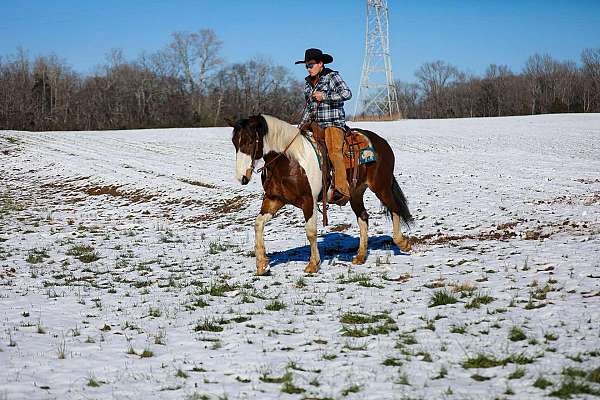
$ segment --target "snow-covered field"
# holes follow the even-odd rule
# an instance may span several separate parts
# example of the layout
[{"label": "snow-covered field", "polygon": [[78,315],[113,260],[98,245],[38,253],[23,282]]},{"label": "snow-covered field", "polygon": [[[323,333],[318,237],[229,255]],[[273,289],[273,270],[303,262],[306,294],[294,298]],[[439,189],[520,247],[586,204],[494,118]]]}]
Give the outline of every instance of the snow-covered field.
[{"label": "snow-covered field", "polygon": [[370,252],[365,266],[350,265],[358,243],[358,229],[351,208],[332,208],[329,227],[320,230],[319,243],[323,264],[317,276],[302,273],[309,254],[301,211],[287,206],[265,227],[272,276],[255,277],[253,225],[263,194],[257,178],[244,188],[234,180],[234,153],[230,128],[95,132],[0,132],[0,399],[149,399],[405,399],[455,399],[589,397],[600,394],[600,114],[594,114],[357,124],[380,133],[391,142],[397,157],[396,173],[416,220],[409,234],[415,246],[411,255],[401,254],[391,242],[391,225],[372,193],[366,201],[370,215]]}]

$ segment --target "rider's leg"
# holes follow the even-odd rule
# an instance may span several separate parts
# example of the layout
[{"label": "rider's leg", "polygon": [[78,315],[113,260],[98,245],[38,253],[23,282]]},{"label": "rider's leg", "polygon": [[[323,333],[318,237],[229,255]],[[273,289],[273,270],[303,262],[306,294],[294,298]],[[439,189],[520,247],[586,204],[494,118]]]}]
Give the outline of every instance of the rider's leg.
[{"label": "rider's leg", "polygon": [[334,169],[335,185],[336,190],[340,192],[345,197],[349,198],[350,192],[346,174],[346,172],[343,154],[344,133],[341,128],[332,126],[325,129],[325,139],[329,157]]}]

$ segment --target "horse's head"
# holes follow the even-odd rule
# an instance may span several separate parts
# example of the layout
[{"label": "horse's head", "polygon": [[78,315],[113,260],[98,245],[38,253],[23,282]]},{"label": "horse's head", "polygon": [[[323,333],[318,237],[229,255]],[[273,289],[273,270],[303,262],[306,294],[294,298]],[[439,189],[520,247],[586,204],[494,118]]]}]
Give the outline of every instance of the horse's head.
[{"label": "horse's head", "polygon": [[245,185],[250,181],[254,167],[255,161],[263,157],[263,139],[268,130],[267,124],[265,118],[259,115],[233,122],[232,120],[226,119],[227,123],[234,128],[233,132],[232,141],[236,150],[236,179]]}]

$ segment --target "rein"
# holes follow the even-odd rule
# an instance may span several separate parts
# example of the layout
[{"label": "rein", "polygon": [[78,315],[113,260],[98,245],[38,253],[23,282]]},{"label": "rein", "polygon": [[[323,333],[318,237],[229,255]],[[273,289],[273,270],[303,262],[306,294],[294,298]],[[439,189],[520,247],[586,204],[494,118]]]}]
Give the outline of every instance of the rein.
[{"label": "rein", "polygon": [[[301,134],[301,130],[298,130],[298,132],[282,152],[280,153],[274,158],[270,161],[264,164],[262,167],[255,171],[257,173],[262,173],[268,166],[274,162],[280,157],[285,154],[285,153],[289,148],[297,137]],[[255,143],[255,149],[258,142],[258,136],[257,139]],[[253,159],[253,164],[254,162],[254,157]],[[252,168],[254,167],[252,164]]]}]

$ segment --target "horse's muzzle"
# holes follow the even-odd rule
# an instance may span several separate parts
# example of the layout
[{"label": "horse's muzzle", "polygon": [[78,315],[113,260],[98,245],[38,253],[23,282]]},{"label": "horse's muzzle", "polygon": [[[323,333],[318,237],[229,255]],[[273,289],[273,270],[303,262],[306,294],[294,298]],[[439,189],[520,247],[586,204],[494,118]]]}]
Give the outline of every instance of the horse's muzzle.
[{"label": "horse's muzzle", "polygon": [[241,184],[243,185],[247,185],[249,183],[249,179],[244,175],[243,177],[242,175]]}]

